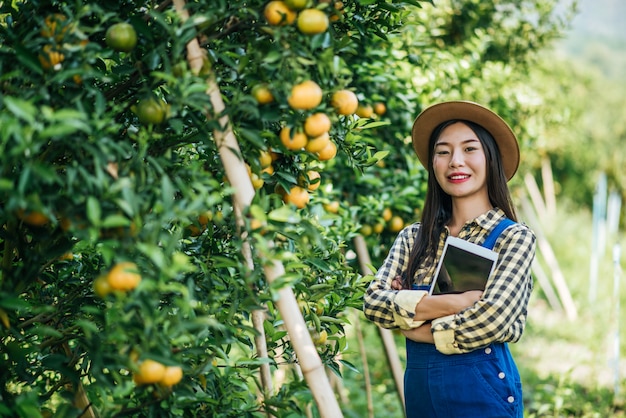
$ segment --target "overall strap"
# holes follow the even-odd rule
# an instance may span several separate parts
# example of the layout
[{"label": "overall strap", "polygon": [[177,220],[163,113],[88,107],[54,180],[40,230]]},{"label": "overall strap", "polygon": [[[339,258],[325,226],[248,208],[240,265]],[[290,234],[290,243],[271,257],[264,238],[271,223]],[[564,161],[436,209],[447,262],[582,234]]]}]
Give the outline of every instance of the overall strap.
[{"label": "overall strap", "polygon": [[484,247],[492,250],[494,246],[497,239],[504,230],[515,223],[514,221],[508,218],[504,218],[493,228],[486,238],[482,245]]}]

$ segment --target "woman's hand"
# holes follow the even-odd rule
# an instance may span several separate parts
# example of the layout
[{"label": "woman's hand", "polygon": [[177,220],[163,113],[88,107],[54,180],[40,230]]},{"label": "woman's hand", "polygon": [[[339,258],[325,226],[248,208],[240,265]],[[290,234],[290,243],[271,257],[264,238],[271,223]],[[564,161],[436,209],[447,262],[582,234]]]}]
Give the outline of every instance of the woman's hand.
[{"label": "woman's hand", "polygon": [[431,323],[426,323],[419,327],[408,330],[401,330],[402,334],[407,338],[416,342],[425,343],[434,343],[434,338],[431,331]]},{"label": "woman's hand", "polygon": [[416,306],[414,320],[419,321],[433,320],[434,319],[458,313],[465,309],[474,305],[482,296],[483,292],[477,290],[454,294],[425,295]]},{"label": "woman's hand", "polygon": [[397,275],[392,281],[391,284],[391,288],[394,290],[404,290],[403,282],[401,276]]}]

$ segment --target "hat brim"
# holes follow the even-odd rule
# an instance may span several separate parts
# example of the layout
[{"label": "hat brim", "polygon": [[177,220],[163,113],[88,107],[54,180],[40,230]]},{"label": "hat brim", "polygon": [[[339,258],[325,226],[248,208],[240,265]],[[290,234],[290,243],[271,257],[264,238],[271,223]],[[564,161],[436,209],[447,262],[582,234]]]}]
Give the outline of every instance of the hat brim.
[{"label": "hat brim", "polygon": [[519,165],[520,156],[518,143],[515,135],[507,123],[497,114],[485,107],[476,103],[467,101],[452,101],[435,104],[422,111],[413,124],[412,133],[412,140],[414,149],[420,161],[424,167],[428,167],[430,137],[435,128],[444,122],[457,119],[471,121],[483,127],[491,134],[498,145],[506,178],[510,180],[516,172]]}]

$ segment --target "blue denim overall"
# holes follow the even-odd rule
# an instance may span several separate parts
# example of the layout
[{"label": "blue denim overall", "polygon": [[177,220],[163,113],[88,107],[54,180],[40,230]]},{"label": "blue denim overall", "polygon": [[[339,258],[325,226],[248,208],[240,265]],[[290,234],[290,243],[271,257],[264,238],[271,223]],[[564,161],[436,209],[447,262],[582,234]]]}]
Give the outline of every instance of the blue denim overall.
[{"label": "blue denim overall", "polygon": [[[405,409],[407,418],[523,418],[522,390],[521,381],[517,368],[506,343],[493,343],[488,346],[468,353],[448,355],[440,353],[433,344],[415,342],[407,338],[406,343],[407,362],[404,380],[405,388]],[[503,230],[514,222],[505,218],[490,233],[483,246],[492,250],[495,241]]]}]

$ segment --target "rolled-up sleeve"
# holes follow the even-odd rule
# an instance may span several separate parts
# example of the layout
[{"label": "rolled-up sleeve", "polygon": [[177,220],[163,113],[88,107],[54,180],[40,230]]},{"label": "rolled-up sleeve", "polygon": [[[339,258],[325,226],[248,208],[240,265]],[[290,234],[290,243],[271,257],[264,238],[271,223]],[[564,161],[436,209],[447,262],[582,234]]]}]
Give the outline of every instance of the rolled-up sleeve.
[{"label": "rolled-up sleeve", "polygon": [[433,320],[432,330],[437,350],[443,353],[450,354],[469,352],[494,342],[517,342],[523,333],[527,316],[527,308],[533,285],[531,274],[531,265],[535,255],[535,234],[523,224],[516,224],[501,235],[494,249],[499,253],[498,265],[489,280],[481,299],[472,306],[458,313]]},{"label": "rolled-up sleeve", "polygon": [[417,290],[403,290],[399,291],[391,289],[391,283],[394,278],[401,275],[407,267],[410,251],[419,228],[418,224],[414,224],[405,228],[399,233],[384,262],[369,285],[364,297],[364,313],[367,318],[383,328],[391,328],[409,329],[416,328],[422,325],[425,321],[414,321],[415,308],[419,302],[428,292]]}]

